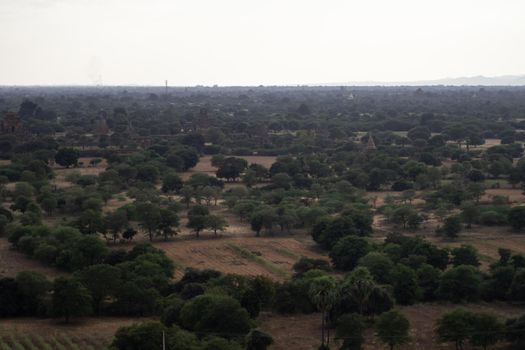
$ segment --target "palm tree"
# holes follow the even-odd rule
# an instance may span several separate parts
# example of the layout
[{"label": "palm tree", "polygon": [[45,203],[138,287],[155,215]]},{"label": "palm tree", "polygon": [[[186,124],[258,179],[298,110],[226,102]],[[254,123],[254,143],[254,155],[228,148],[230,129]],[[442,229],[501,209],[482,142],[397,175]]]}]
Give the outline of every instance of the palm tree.
[{"label": "palm tree", "polygon": [[[330,309],[332,308],[336,301],[338,296],[338,289],[336,281],[332,276],[322,276],[314,279],[311,284],[309,291],[309,296],[311,300],[322,314],[321,336],[322,346],[329,343],[330,338],[327,323],[327,316]],[[325,336],[325,329],[327,330],[326,337]]]},{"label": "palm tree", "polygon": [[342,293],[346,293],[358,306],[359,314],[363,315],[366,311],[368,304],[369,299],[375,287],[375,283],[367,268],[362,267],[358,267],[353,271],[343,284],[342,289]]}]

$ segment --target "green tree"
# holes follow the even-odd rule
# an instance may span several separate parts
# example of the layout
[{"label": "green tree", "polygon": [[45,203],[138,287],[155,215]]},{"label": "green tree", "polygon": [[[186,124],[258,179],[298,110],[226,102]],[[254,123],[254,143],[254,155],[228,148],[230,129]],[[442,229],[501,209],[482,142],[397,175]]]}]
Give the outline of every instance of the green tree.
[{"label": "green tree", "polygon": [[140,225],[146,232],[148,236],[150,241],[152,241],[154,234],[158,229],[162,219],[161,214],[160,208],[156,204],[148,203],[138,203],[137,206],[137,211],[139,219]]},{"label": "green tree", "polygon": [[54,210],[57,208],[58,204],[56,197],[51,195],[47,195],[47,196],[43,198],[40,202],[40,204],[42,208],[48,215],[48,216],[52,216]]},{"label": "green tree", "polygon": [[373,276],[375,281],[379,283],[385,284],[390,283],[392,275],[392,269],[394,268],[394,264],[387,254],[379,252],[370,252],[359,260],[358,264],[367,268]]},{"label": "green tree", "polygon": [[408,305],[412,304],[418,300],[420,296],[420,292],[415,271],[409,267],[404,265],[398,264],[393,272],[393,279],[394,295],[397,302],[404,305]]},{"label": "green tree", "polygon": [[461,230],[462,228],[461,220],[459,216],[450,216],[445,219],[443,227],[441,229],[444,234],[449,238],[456,238]]},{"label": "green tree", "polygon": [[194,205],[188,212],[188,220],[187,227],[194,230],[198,239],[199,233],[207,227],[208,223],[209,211],[207,207],[200,205]]},{"label": "green tree", "polygon": [[176,234],[177,232],[176,228],[179,226],[179,218],[176,212],[168,209],[160,208],[160,221],[158,227],[158,234],[163,236],[165,241],[170,237]]},{"label": "green tree", "polygon": [[478,270],[472,266],[461,265],[448,270],[444,273],[443,273],[437,293],[441,298],[455,302],[468,301],[474,301],[478,299],[480,292],[481,276]]},{"label": "green tree", "polygon": [[342,270],[350,271],[356,266],[360,258],[368,254],[373,249],[365,238],[353,236],[347,236],[338,241],[330,252],[329,255],[335,267]]},{"label": "green tree", "polygon": [[269,346],[273,344],[274,342],[273,338],[269,334],[257,329],[252,329],[247,335],[245,340],[246,346],[246,350],[266,350]]},{"label": "green tree", "polygon": [[475,346],[481,346],[485,350],[486,350],[489,345],[493,345],[503,338],[505,333],[505,329],[503,323],[499,321],[497,317],[491,314],[487,313],[477,313],[474,316],[472,327],[473,325],[473,330],[470,341]]},{"label": "green tree", "polygon": [[349,297],[358,307],[359,314],[364,315],[368,308],[370,299],[376,286],[370,273],[365,267],[356,267],[343,281],[341,294]]},{"label": "green tree", "polygon": [[68,168],[73,165],[76,165],[78,161],[79,156],[79,152],[77,150],[70,148],[63,148],[59,149],[55,156],[55,159],[56,163],[67,168]]},{"label": "green tree", "polygon": [[508,221],[512,228],[516,230],[521,230],[524,226],[525,228],[525,206],[518,206],[512,207],[508,213]]},{"label": "green tree", "polygon": [[107,214],[104,218],[104,226],[112,235],[113,242],[116,243],[117,240],[121,231],[125,229],[128,225],[128,218],[126,212],[123,210],[117,210]]},{"label": "green tree", "polygon": [[454,342],[456,350],[462,350],[464,342],[470,338],[473,330],[474,316],[471,312],[459,308],[445,314],[436,321],[435,330],[439,340],[443,342]]},{"label": "green tree", "polygon": [[54,281],[53,290],[53,298],[52,302],[53,306],[53,311],[55,315],[64,317],[66,323],[69,323],[71,316],[82,316],[89,315],[92,310],[92,298],[88,289],[83,286],[78,280],[71,278],[63,277],[59,277]]},{"label": "green tree", "polygon": [[472,227],[472,223],[476,222],[479,219],[480,215],[480,211],[479,206],[472,202],[467,202],[462,205],[461,219],[467,224],[466,228],[470,228]]},{"label": "green tree", "polygon": [[172,173],[170,173],[165,176],[164,176],[161,190],[165,193],[178,192],[182,189],[183,185],[182,179],[176,174]]},{"label": "green tree", "polygon": [[397,311],[391,310],[380,315],[377,321],[376,326],[377,335],[382,342],[389,345],[390,349],[393,350],[395,346],[404,344],[410,341],[409,332],[410,324],[407,318]]},{"label": "green tree", "polygon": [[354,314],[346,314],[338,318],[336,328],[336,338],[342,339],[343,343],[339,350],[360,350],[364,341],[363,333],[366,328],[365,322],[362,316],[358,314],[352,313]]},{"label": "green tree", "polygon": [[117,267],[105,264],[97,264],[85,268],[76,273],[76,276],[81,283],[88,289],[92,297],[93,304],[93,308],[96,314],[99,314],[101,305],[105,298],[115,296],[119,286],[121,285],[121,271]]},{"label": "green tree", "polygon": [[242,308],[238,301],[228,296],[218,295],[200,295],[192,299],[185,304],[181,311],[181,320],[183,325],[188,329],[198,332],[222,333],[229,338],[229,335],[240,334],[247,334],[252,326],[252,323],[246,310]]},{"label": "green tree", "polygon": [[210,229],[214,231],[215,236],[217,236],[217,231],[224,231],[228,226],[226,219],[225,220],[222,216],[214,215],[210,215],[208,216],[207,217],[207,222],[206,226]]},{"label": "green tree", "polygon": [[464,244],[459,247],[452,249],[451,253],[452,257],[452,264],[456,267],[460,265],[469,265],[477,267],[480,263],[478,257],[477,250],[473,246]]},{"label": "green tree", "polygon": [[437,296],[436,297],[436,292],[439,286],[442,272],[438,269],[428,264],[422,264],[417,271],[417,282],[420,289],[423,300],[428,301],[434,300]]},{"label": "green tree", "polygon": [[229,157],[222,160],[216,173],[218,178],[226,178],[228,182],[231,180],[235,181],[241,174],[248,165],[247,161],[241,158]]}]

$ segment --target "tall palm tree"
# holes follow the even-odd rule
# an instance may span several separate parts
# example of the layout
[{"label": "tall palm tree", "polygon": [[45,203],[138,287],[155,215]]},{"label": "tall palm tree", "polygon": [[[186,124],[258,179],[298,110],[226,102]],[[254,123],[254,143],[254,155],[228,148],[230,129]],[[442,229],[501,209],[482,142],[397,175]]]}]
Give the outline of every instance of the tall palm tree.
[{"label": "tall palm tree", "polygon": [[309,292],[309,296],[311,300],[322,314],[321,337],[322,346],[329,343],[330,338],[327,323],[327,316],[329,311],[336,302],[338,295],[338,288],[336,280],[330,276],[321,276],[323,277],[318,277],[313,280],[310,286]]}]

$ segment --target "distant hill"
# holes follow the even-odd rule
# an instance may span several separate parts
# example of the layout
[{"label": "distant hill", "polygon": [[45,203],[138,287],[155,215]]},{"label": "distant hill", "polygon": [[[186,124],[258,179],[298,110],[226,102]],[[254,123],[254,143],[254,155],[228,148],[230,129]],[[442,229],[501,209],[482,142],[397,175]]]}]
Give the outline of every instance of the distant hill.
[{"label": "distant hill", "polygon": [[525,75],[503,75],[505,76],[488,77],[482,76],[447,78],[432,80],[411,81],[399,82],[364,81],[356,82],[334,83],[323,84],[321,85],[334,86],[426,86],[433,85],[456,86],[525,86]]}]

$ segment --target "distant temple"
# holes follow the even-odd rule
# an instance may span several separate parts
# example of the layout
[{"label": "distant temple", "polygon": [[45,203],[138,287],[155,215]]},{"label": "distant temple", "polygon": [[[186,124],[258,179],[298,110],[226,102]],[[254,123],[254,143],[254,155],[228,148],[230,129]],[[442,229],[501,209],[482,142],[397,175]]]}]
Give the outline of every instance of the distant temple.
[{"label": "distant temple", "polygon": [[209,119],[208,112],[207,108],[200,108],[196,123],[196,129],[205,129],[209,128]]},{"label": "distant temple", "polygon": [[99,136],[107,136],[111,133],[107,124],[107,116],[105,111],[101,111],[100,114],[99,118],[96,123],[96,134]]},{"label": "distant temple", "polygon": [[366,147],[366,151],[372,151],[377,150],[377,148],[374,141],[373,137],[371,133],[368,134],[368,139]]},{"label": "distant temple", "polygon": [[4,117],[0,124],[0,130],[2,134],[20,134],[24,132],[24,130],[22,122],[20,118],[16,113],[12,112],[7,112]]}]

